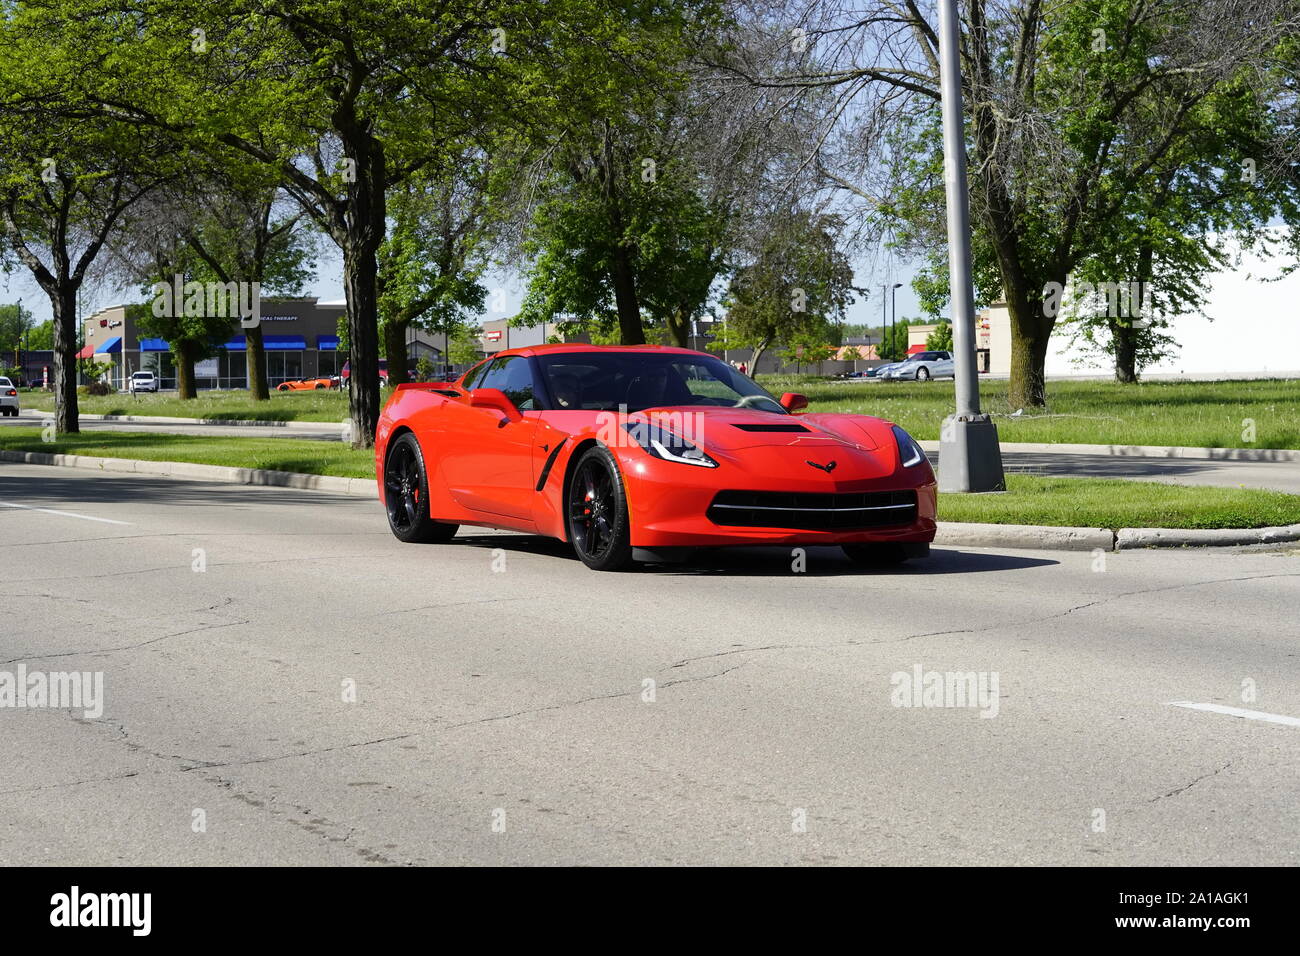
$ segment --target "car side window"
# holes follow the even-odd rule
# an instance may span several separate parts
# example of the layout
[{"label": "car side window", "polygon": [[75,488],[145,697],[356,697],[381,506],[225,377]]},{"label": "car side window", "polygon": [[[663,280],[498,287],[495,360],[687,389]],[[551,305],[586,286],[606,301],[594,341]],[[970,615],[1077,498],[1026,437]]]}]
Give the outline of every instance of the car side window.
[{"label": "car side window", "polygon": [[475,388],[494,388],[503,392],[515,405],[521,411],[532,410],[536,408],[532,370],[528,359],[522,356],[514,356],[496,361]]},{"label": "car side window", "polygon": [[482,387],[482,381],[489,367],[495,364],[495,360],[487,360],[482,363],[471,371],[466,377],[464,386],[467,391]]}]

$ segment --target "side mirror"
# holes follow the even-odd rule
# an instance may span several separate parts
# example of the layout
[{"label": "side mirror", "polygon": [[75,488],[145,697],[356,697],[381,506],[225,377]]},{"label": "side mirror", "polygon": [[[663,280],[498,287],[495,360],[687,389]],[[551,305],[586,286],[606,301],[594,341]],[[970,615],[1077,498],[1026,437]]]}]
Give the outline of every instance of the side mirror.
[{"label": "side mirror", "polygon": [[791,393],[787,392],[782,395],[779,401],[780,405],[789,412],[793,412],[807,408],[809,403],[807,397],[798,393]]},{"label": "side mirror", "polygon": [[473,389],[469,395],[469,404],[473,407],[493,409],[502,413],[508,422],[517,422],[522,420],[523,416],[511,400],[501,390],[489,388]]}]

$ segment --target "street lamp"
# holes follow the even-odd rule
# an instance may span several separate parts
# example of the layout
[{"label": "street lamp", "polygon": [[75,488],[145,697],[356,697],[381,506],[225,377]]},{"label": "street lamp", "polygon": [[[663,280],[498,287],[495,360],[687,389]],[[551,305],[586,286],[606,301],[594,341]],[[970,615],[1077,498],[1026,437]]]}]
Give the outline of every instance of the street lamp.
[{"label": "street lamp", "polygon": [[893,331],[896,327],[896,290],[902,286],[902,283],[895,283],[890,290],[891,308],[890,326],[891,336],[891,342],[893,337]]},{"label": "street lamp", "polygon": [[980,413],[978,379],[975,363],[975,340],[966,159],[958,45],[959,27],[957,0],[939,0],[939,41],[950,285],[956,402],[955,414],[945,418],[941,428],[939,489],[948,492],[976,492],[1005,490],[1005,480],[996,427],[988,415]]}]

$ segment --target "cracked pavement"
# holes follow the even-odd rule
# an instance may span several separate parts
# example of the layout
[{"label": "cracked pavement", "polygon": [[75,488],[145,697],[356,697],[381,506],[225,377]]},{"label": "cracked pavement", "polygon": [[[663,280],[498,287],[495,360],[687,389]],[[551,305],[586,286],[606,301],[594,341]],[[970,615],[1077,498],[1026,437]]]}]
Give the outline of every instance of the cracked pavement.
[{"label": "cracked pavement", "polygon": [[[1280,864],[1300,862],[1295,776],[1300,729],[1168,706],[1189,699],[1300,717],[1300,654],[1295,629],[1300,553],[1296,548],[1122,552],[1097,558],[1087,553],[936,549],[930,561],[892,572],[860,573],[831,549],[809,549],[806,573],[792,573],[789,551],[759,548],[707,555],[690,564],[609,576],[588,571],[558,542],[469,528],[448,546],[404,546],[391,537],[377,503],[320,493],[0,464],[0,499],[129,523],[122,527],[22,509],[0,509],[0,671],[103,671],[106,702],[99,720],[70,709],[0,708],[0,864],[494,864],[501,863]],[[976,707],[894,707],[892,674],[933,671],[997,673],[997,717],[985,720]]]}]

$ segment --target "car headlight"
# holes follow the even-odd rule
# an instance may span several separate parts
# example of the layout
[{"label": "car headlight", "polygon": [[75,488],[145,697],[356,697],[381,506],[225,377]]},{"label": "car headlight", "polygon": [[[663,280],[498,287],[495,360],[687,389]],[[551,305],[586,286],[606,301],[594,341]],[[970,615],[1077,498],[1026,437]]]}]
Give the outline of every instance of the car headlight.
[{"label": "car headlight", "polygon": [[925,453],[916,441],[901,427],[894,425],[892,429],[898,446],[902,467],[913,467],[926,460]]},{"label": "car headlight", "polygon": [[718,463],[692,443],[661,427],[649,422],[633,422],[623,426],[631,438],[646,452],[660,459],[689,465],[712,468],[718,467]]}]

